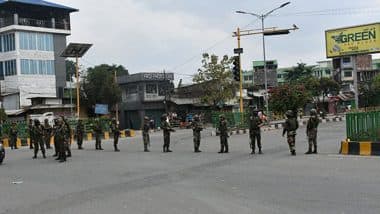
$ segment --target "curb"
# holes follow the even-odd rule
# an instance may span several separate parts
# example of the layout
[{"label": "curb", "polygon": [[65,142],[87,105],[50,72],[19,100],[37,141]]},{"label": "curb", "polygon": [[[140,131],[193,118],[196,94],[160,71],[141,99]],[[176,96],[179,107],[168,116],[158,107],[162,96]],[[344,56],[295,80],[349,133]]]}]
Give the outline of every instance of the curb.
[{"label": "curb", "polygon": [[380,156],[380,142],[362,141],[348,141],[344,140],[346,141],[341,141],[341,146],[340,151],[339,153],[343,155],[352,155],[371,156]]}]

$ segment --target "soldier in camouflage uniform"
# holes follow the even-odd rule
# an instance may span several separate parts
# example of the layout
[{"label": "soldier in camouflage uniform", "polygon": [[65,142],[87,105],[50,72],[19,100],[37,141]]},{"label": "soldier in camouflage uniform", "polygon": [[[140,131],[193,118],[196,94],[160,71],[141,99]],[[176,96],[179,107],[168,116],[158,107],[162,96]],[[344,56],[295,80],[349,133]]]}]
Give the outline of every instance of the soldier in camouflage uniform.
[{"label": "soldier in camouflage uniform", "polygon": [[167,119],[167,118],[166,114],[165,114],[161,116],[161,128],[163,131],[164,143],[163,147],[163,151],[164,153],[169,152],[173,152],[169,149],[170,145],[170,132],[174,131],[171,126]]},{"label": "soldier in camouflage uniform", "polygon": [[[310,112],[310,117],[307,123],[306,134],[308,138],[309,149],[308,150],[305,154],[313,154],[311,153],[317,154],[317,131],[319,123],[319,119],[317,113],[318,112],[314,109],[313,108]],[[313,151],[312,152],[312,147],[314,147]]]},{"label": "soldier in camouflage uniform", "polygon": [[17,146],[17,137],[18,133],[17,126],[16,122],[12,122],[12,125],[10,129],[10,145],[11,149],[18,149]]},{"label": "soldier in camouflage uniform", "polygon": [[228,143],[228,129],[226,120],[224,115],[220,115],[219,126],[220,136],[220,140],[221,148],[219,152],[217,153],[227,153],[229,152]]},{"label": "soldier in camouflage uniform", "polygon": [[52,128],[49,123],[48,119],[46,119],[44,120],[43,131],[44,131],[43,134],[43,139],[46,146],[46,149],[51,149],[50,142],[52,132]]},{"label": "soldier in camouflage uniform", "polygon": [[198,115],[195,115],[192,122],[193,136],[194,148],[194,152],[197,153],[202,152],[199,150],[201,137],[201,132],[203,129],[200,119]]},{"label": "soldier in camouflage uniform", "polygon": [[83,143],[84,127],[84,126],[81,119],[79,119],[76,127],[76,131],[77,141],[78,149],[81,150],[83,149],[82,145]]},{"label": "soldier in camouflage uniform", "polygon": [[99,119],[96,119],[95,124],[94,130],[95,134],[95,140],[96,146],[95,144],[96,150],[103,150],[101,146],[101,141],[102,129],[101,124]]},{"label": "soldier in camouflage uniform", "polygon": [[29,139],[29,145],[30,149],[33,149],[34,142],[34,138],[35,138],[33,134],[33,120],[31,119],[29,119],[28,129]]},{"label": "soldier in camouflage uniform", "polygon": [[286,113],[286,116],[287,118],[284,124],[283,134],[282,134],[284,137],[286,132],[287,134],[287,140],[291,154],[294,156],[296,155],[295,144],[296,135],[296,131],[298,128],[299,127],[297,119],[292,110],[288,110]]},{"label": "soldier in camouflage uniform", "polygon": [[59,147],[58,142],[55,137],[56,130],[58,129],[59,123],[59,119],[57,118],[54,119],[54,124],[52,128],[52,134],[54,137],[53,139],[54,145],[55,155],[54,153],[53,157],[58,157],[59,151]]},{"label": "soldier in camouflage uniform", "polygon": [[150,126],[150,122],[149,117],[144,117],[144,122],[142,130],[143,139],[144,147],[144,152],[149,152],[148,146],[149,147],[150,145],[150,138],[149,134]]},{"label": "soldier in camouflage uniform", "polygon": [[58,153],[58,157],[54,160],[59,160],[59,162],[65,162],[66,160],[66,155],[65,142],[66,134],[67,132],[66,127],[61,119],[57,119],[55,125],[54,134],[54,138]]},{"label": "soldier in camouflage uniform", "polygon": [[261,138],[261,131],[260,129],[263,124],[262,120],[259,118],[257,110],[253,110],[250,119],[249,127],[250,141],[250,146],[252,150],[251,154],[255,154],[255,145],[257,140],[257,145],[259,149],[259,154],[264,154],[262,153]]},{"label": "soldier in camouflage uniform", "polygon": [[63,122],[63,124],[65,127],[65,136],[64,147],[64,151],[68,153],[67,154],[66,157],[70,157],[72,156],[71,153],[71,146],[72,134],[70,126],[67,120],[62,116],[61,118]]},{"label": "soldier in camouflage uniform", "polygon": [[43,138],[43,129],[42,125],[41,125],[39,120],[35,119],[37,120],[34,120],[33,132],[34,138],[34,154],[33,159],[36,159],[38,154],[39,148],[40,147],[43,157],[44,158],[46,158],[44,143]]},{"label": "soldier in camouflage uniform", "polygon": [[118,142],[120,134],[120,132],[117,121],[115,120],[117,119],[112,119],[111,130],[113,134],[114,142],[114,150],[115,152],[119,152],[120,150],[118,148]]}]

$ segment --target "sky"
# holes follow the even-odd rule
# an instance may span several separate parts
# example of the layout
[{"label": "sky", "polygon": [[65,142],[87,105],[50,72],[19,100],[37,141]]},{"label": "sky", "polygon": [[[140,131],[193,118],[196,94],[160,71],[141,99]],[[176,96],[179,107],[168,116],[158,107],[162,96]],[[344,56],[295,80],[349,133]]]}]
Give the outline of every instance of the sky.
[{"label": "sky", "polygon": [[[220,56],[226,55],[233,56],[233,49],[237,47],[237,39],[232,37],[232,33],[239,27],[244,30],[257,29],[261,28],[261,21],[251,15],[235,14],[236,9],[261,14],[271,10],[286,2],[286,0],[186,0],[113,0],[105,1],[83,0],[51,0],[80,10],[71,14],[71,34],[68,38],[68,42],[75,42],[92,43],[93,46],[80,62],[83,67],[92,67],[101,63],[122,65],[128,69],[130,73],[147,72],[174,72],[176,80],[183,79],[183,83],[190,83],[194,74],[201,65],[202,53],[208,53]],[[265,19],[265,27],[291,28],[294,23],[300,28],[286,35],[266,37],[266,60],[277,60],[280,67],[290,67],[302,62],[311,65],[326,59],[324,34],[325,30],[342,27],[376,22],[380,22],[380,0],[293,0],[289,5],[278,10]],[[245,71],[252,68],[252,61],[263,60],[262,38],[259,34],[242,38],[241,45],[244,50],[242,57],[242,66]]]}]

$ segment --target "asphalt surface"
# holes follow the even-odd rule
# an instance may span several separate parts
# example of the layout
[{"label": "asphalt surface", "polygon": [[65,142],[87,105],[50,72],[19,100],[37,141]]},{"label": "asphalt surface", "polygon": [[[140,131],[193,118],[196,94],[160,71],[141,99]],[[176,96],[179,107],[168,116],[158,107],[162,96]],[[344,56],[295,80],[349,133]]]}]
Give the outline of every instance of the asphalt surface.
[{"label": "asphalt surface", "polygon": [[141,136],[121,140],[119,153],[114,153],[111,141],[103,142],[104,151],[95,151],[93,142],[85,143],[85,150],[79,150],[73,145],[73,157],[66,163],[57,163],[51,156],[54,151],[50,150],[48,159],[32,160],[32,151],[26,148],[15,150],[7,150],[7,156],[4,165],[0,165],[0,214],[85,214],[110,213],[114,214],[135,213],[139,214],[218,213],[335,213],[380,213],[380,158],[374,157],[342,156],[338,155],[339,143],[344,137],[344,122],[321,124],[319,132],[319,155],[303,155],[307,148],[304,128],[299,129],[297,137],[297,157],[290,156],[285,138],[281,137],[281,130],[275,130],[262,133],[264,155],[249,155],[248,135],[234,135],[229,138],[230,146],[230,154],[218,154],[219,146],[219,138],[209,136],[211,129],[203,131],[201,146],[202,153],[193,153],[192,134],[190,130],[180,130],[172,134],[172,153],[162,153],[162,137],[160,132],[151,134],[151,153],[144,153]]}]

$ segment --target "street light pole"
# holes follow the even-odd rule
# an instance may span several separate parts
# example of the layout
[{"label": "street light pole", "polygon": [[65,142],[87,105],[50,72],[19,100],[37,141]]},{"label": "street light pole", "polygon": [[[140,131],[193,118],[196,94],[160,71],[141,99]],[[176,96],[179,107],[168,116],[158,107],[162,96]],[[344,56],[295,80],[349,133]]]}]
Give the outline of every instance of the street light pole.
[{"label": "street light pole", "polygon": [[265,97],[266,111],[267,115],[269,115],[269,104],[268,89],[267,74],[266,57],[265,41],[264,26],[264,16],[261,16],[262,28],[262,40],[263,50],[263,54],[264,74],[265,92],[265,94],[264,99]]},{"label": "street light pole", "polygon": [[285,3],[284,3],[278,7],[273,9],[266,13],[261,15],[249,12],[241,11],[236,11],[236,13],[251,15],[256,17],[260,19],[261,20],[262,28],[262,36],[263,50],[264,72],[265,91],[265,95],[266,109],[267,115],[269,112],[269,105],[268,89],[267,72],[266,59],[265,40],[265,30],[264,19],[269,16],[269,15],[275,11],[288,5],[291,2],[287,2]]}]

